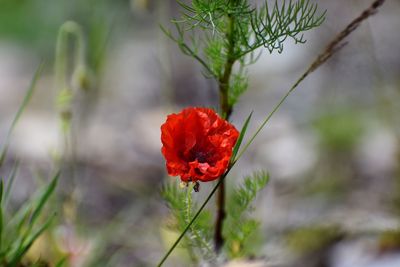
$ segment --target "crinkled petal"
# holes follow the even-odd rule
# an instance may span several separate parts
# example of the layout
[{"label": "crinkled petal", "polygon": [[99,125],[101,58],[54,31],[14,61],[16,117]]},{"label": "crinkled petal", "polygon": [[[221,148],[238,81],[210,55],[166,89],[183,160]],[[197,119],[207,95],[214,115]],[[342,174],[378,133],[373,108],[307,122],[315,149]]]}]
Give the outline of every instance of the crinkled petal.
[{"label": "crinkled petal", "polygon": [[161,150],[166,160],[167,171],[171,175],[176,176],[180,176],[183,181],[211,181],[220,178],[228,167],[229,161],[232,154],[232,150],[237,140],[239,133],[233,125],[219,117],[214,110],[206,108],[187,108],[176,114],[172,114],[167,117],[167,121],[161,126],[161,139],[163,146]]}]

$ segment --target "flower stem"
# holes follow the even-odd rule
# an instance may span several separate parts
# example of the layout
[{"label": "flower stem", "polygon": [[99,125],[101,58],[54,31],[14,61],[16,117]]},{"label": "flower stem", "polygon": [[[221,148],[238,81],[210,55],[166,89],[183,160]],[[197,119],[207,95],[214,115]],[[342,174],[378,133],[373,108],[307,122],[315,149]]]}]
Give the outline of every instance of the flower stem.
[{"label": "flower stem", "polygon": [[224,70],[223,74],[218,79],[220,98],[220,107],[223,118],[228,120],[232,112],[232,105],[229,101],[229,97],[230,81],[233,66],[236,60],[234,53],[235,46],[234,33],[234,19],[233,15],[228,15],[229,21],[229,27],[226,34],[226,37],[228,41],[227,54],[227,59],[225,63]]},{"label": "flower stem", "polygon": [[[227,59],[225,63],[224,70],[223,74],[219,77],[218,81],[219,85],[220,101],[220,107],[222,115],[224,119],[228,120],[232,112],[233,108],[232,104],[229,101],[229,97],[230,81],[232,73],[233,66],[236,60],[234,53],[235,51],[234,25],[235,25],[234,17],[231,13],[228,16],[229,25],[228,29],[226,33],[226,37],[228,41],[227,54]],[[224,239],[222,234],[223,230],[223,223],[226,216],[225,199],[225,181],[221,178],[218,184],[220,184],[217,197],[217,215],[216,219],[215,228],[214,240],[215,250],[217,254],[219,253],[224,244]]]},{"label": "flower stem", "polygon": [[219,183],[217,199],[217,215],[214,240],[216,253],[219,253],[224,243],[224,239],[222,235],[223,223],[224,220],[226,215],[225,206],[225,184],[224,180],[220,179]]}]

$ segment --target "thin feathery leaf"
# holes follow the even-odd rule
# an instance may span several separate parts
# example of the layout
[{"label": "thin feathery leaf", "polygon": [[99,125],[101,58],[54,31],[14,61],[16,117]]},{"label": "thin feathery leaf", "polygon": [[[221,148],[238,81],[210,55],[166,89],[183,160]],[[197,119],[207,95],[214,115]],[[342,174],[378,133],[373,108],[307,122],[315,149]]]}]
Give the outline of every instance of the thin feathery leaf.
[{"label": "thin feathery leaf", "polygon": [[[191,245],[200,249],[202,256],[208,260],[215,258],[215,254],[212,248],[211,242],[208,237],[203,233],[210,229],[201,229],[201,224],[197,223],[193,223],[189,230],[189,237],[193,244]],[[186,205],[184,214],[185,218],[185,223],[188,225],[193,217],[192,212],[196,207],[193,203],[192,195],[194,184],[190,184],[186,190],[187,192],[185,202]]]},{"label": "thin feathery leaf", "polygon": [[264,171],[259,171],[261,172],[256,172],[251,175],[246,177],[243,183],[243,185],[236,189],[232,195],[232,199],[229,207],[231,210],[230,214],[238,218],[247,210],[248,210],[251,203],[255,198],[258,192],[264,188],[267,184],[269,180],[269,174]]},{"label": "thin feathery leaf", "polygon": [[262,171],[253,173],[253,175],[246,177],[242,185],[235,189],[231,194],[231,196],[228,202],[228,214],[225,224],[224,235],[227,241],[225,247],[228,251],[228,254],[233,258],[246,256],[251,250],[251,245],[249,242],[253,235],[258,229],[259,223],[255,220],[248,218],[248,214],[251,209],[251,203],[255,200],[256,196],[267,184],[269,180],[269,176],[267,172]]},{"label": "thin feathery leaf", "polygon": [[317,8],[317,4],[312,4],[309,0],[305,1],[301,0],[294,3],[291,1],[288,2],[284,0],[281,4],[281,7],[276,1],[272,9],[270,9],[268,3],[266,1],[264,7],[252,14],[250,24],[254,34],[254,40],[252,44],[248,45],[248,49],[243,50],[239,56],[239,58],[255,50],[260,47],[266,47],[271,54],[276,49],[280,54],[283,50],[283,43],[288,38],[292,38],[297,43],[305,43],[304,37],[301,33],[321,25],[325,18],[325,13],[326,11],[319,15],[316,15]]}]

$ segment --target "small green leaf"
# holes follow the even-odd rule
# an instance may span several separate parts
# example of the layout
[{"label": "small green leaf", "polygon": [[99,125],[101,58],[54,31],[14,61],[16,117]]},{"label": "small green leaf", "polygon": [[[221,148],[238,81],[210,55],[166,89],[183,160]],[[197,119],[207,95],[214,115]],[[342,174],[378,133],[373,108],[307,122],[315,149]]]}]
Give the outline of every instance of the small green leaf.
[{"label": "small green leaf", "polygon": [[238,152],[244,137],[247,130],[247,128],[251,119],[253,112],[251,112],[247,118],[240,132],[239,138],[238,139],[233,150],[232,156],[231,159],[231,165],[233,165],[236,161],[236,156]]}]

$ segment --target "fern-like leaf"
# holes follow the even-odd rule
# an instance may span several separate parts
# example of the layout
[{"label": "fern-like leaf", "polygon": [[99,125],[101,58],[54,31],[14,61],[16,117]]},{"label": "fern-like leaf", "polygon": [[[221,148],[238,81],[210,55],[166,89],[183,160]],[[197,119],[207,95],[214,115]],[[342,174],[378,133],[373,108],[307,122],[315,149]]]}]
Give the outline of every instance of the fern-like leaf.
[{"label": "fern-like leaf", "polygon": [[[194,202],[192,194],[193,192],[193,184],[189,184],[186,188],[179,188],[179,186],[176,182],[165,184],[162,191],[162,195],[174,215],[175,223],[171,228],[176,231],[182,232],[192,219],[195,212],[197,211],[198,207]],[[201,255],[203,259],[211,260],[215,258],[215,254],[213,251],[211,243],[212,234],[211,223],[211,214],[206,211],[202,212],[194,224],[189,228],[187,236],[185,238],[185,246],[191,255]]]},{"label": "fern-like leaf", "polygon": [[269,180],[269,174],[264,171],[259,171],[261,172],[256,172],[252,175],[245,178],[243,185],[237,188],[234,192],[232,196],[231,202],[228,208],[230,209],[230,214],[235,217],[240,217],[245,211],[249,209],[251,203],[255,198],[258,192],[264,188],[267,184]]},{"label": "fern-like leaf", "polygon": [[283,42],[288,38],[292,38],[297,43],[305,43],[303,32],[304,32],[321,25],[324,20],[326,11],[319,15],[316,15],[317,11],[317,4],[310,3],[310,0],[301,0],[294,2],[290,0],[288,4],[286,0],[279,6],[277,0],[271,10],[267,2],[265,4],[263,8],[253,14],[252,15],[251,24],[254,34],[254,42],[249,45],[249,49],[243,51],[243,55],[253,51],[258,48],[263,46],[268,49],[271,54],[276,49],[280,54],[283,50]]},{"label": "fern-like leaf", "polygon": [[257,172],[250,176],[246,177],[242,185],[237,188],[233,192],[228,203],[228,216],[225,223],[224,234],[226,239],[226,243],[225,247],[229,255],[233,258],[238,257],[247,256],[251,253],[252,249],[256,243],[255,233],[257,233],[259,224],[256,220],[249,218],[248,214],[251,209],[251,204],[258,192],[262,190],[267,184],[269,180],[269,173],[263,172]]}]

